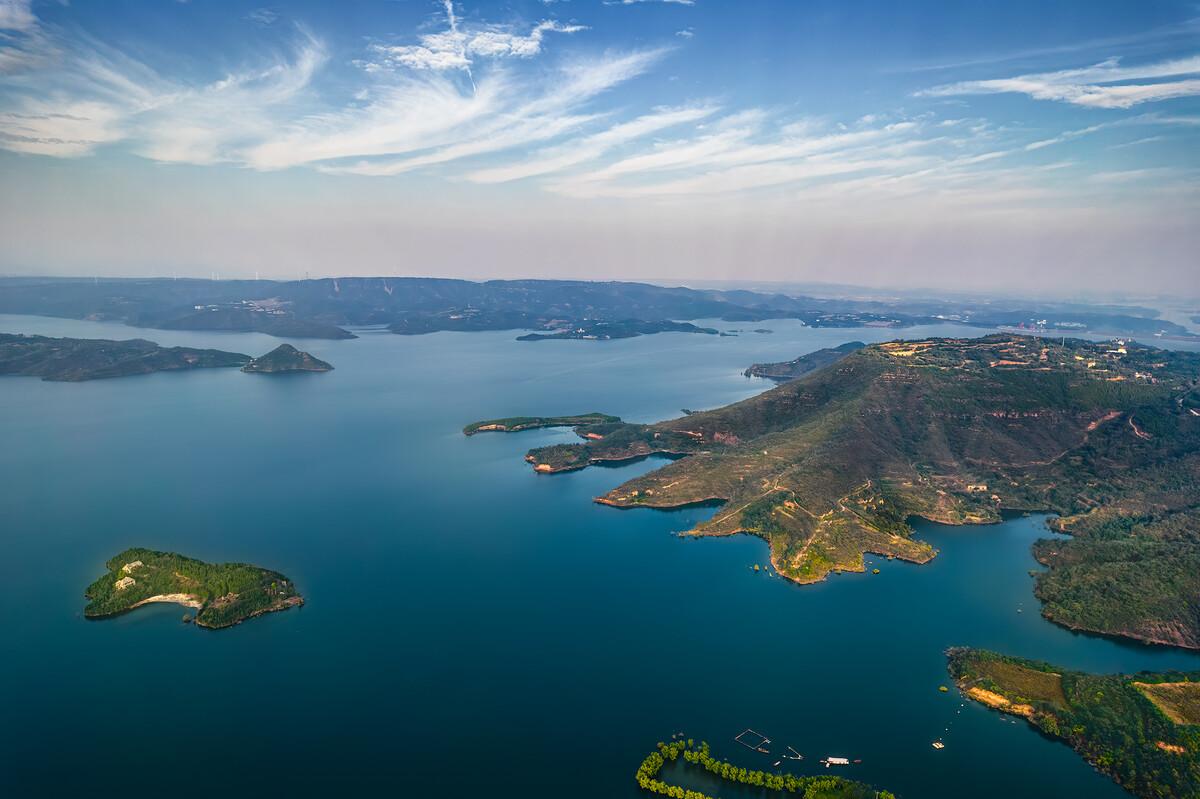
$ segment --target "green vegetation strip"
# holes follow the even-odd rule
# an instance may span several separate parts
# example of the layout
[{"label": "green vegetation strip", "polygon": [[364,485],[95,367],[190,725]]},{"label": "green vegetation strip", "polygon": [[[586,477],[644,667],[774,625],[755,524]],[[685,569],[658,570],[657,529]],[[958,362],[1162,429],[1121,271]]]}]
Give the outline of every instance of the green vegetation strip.
[{"label": "green vegetation strip", "polygon": [[636,777],[639,786],[649,792],[679,799],[714,799],[703,793],[669,784],[658,778],[662,768],[668,761],[676,761],[681,755],[686,762],[699,766],[722,780],[732,783],[764,788],[810,799],[895,799],[889,791],[876,791],[865,784],[834,776],[799,776],[773,773],[739,767],[711,756],[709,745],[703,741],[697,747],[692,739],[669,743],[657,743],[657,750],[647,756],[637,770]]}]

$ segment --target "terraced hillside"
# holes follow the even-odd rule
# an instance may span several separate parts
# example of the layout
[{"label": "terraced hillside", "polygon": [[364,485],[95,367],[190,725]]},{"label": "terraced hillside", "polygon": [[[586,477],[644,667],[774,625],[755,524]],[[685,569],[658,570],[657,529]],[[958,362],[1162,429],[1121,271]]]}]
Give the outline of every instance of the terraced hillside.
[{"label": "terraced hillside", "polygon": [[1046,617],[1070,627],[1200,648],[1200,403],[1197,396],[1200,356],[1131,344],[997,335],[977,339],[934,339],[874,345],[850,354],[834,365],[733,405],[651,425],[612,423],[578,428],[585,442],[534,449],[526,457],[539,472],[557,472],[660,453],[687,456],[598,497],[596,501],[622,508],[670,508],[712,500],[724,503],[713,518],[689,532],[696,535],[756,534],[769,541],[774,568],[801,584],[821,580],[833,571],[862,571],[865,551],[925,563],[937,553],[914,536],[906,520],[914,515],[949,524],[996,522],[1003,511],[1042,510],[1061,514],[1056,526],[1075,538],[1040,542],[1034,554],[1051,569],[1037,579]]}]

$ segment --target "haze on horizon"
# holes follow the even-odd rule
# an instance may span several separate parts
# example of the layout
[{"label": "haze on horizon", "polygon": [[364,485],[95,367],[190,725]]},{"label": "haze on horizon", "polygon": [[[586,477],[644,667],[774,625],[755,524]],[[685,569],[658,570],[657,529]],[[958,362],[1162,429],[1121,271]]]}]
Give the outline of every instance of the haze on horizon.
[{"label": "haze on horizon", "polygon": [[0,274],[255,276],[387,275],[806,282],[1061,294],[1117,291],[1200,294],[1200,7],[1178,1],[977,4],[680,0],[415,0],[353,3],[0,0]]}]

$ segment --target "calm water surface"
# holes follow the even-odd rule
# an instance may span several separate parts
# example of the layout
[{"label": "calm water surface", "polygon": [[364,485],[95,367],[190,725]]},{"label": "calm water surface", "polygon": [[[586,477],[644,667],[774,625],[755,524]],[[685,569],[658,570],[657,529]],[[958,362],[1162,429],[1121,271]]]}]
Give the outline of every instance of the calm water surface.
[{"label": "calm water surface", "polygon": [[[855,338],[884,341],[885,330],[813,330],[773,320],[774,334],[723,338],[673,333],[612,342],[516,342],[511,332],[404,337],[365,331],[359,340],[294,342],[337,366],[330,374],[275,379],[222,369],[62,385],[25,378],[0,378],[0,508],[6,557],[0,562],[0,703],[0,796],[125,795],[151,787],[176,796],[231,794],[638,798],[632,774],[652,744],[681,729],[749,767],[770,764],[730,740],[749,726],[806,755],[796,772],[813,774],[826,754],[863,759],[843,772],[908,797],[1125,797],[1064,746],[936,688],[947,681],[942,650],[951,645],[983,646],[1096,672],[1200,667],[1197,655],[1071,634],[1040,619],[1031,589],[1029,544],[1047,531],[1035,516],[977,528],[919,527],[942,554],[926,567],[880,561],[881,575],[844,575],[805,589],[751,570],[768,556],[758,539],[682,540],[673,536],[713,511],[623,511],[591,504],[591,497],[660,464],[661,460],[546,477],[534,475],[520,458],[529,446],[573,439],[569,431],[463,437],[463,423],[494,416],[602,411],[649,422],[751,396],[770,384],[740,375],[749,362],[784,359]],[[205,559],[251,561],[292,575],[309,603],[216,634],[180,624],[181,608],[160,605],[102,623],[82,620],[83,592],[111,555],[133,544],[178,551]],[[167,332],[67,320],[0,316],[0,331],[133,338],[262,354],[280,342],[262,335]],[[943,326],[905,331],[905,336],[977,334],[974,329]]]}]

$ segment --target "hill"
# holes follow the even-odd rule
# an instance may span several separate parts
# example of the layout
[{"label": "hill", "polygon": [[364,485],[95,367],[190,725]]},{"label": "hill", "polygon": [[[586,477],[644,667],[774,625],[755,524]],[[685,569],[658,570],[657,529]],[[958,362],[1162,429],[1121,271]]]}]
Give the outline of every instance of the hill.
[{"label": "hill", "polygon": [[149,603],[171,602],[198,610],[195,619],[197,625],[214,629],[231,626],[258,615],[301,605],[303,600],[290,580],[277,572],[242,563],[210,564],[173,553],[132,547],[106,562],[107,573],[86,589],[85,595],[90,601],[84,612],[87,618],[100,618],[120,614]]},{"label": "hill", "polygon": [[1073,539],[1039,542],[1034,553],[1049,569],[1035,583],[1045,617],[1074,628],[1200,649],[1200,404],[1196,392],[1200,355],[1124,343],[993,335],[982,338],[899,341],[865,347],[829,367],[733,405],[651,425],[618,423],[579,427],[587,442],[534,449],[526,457],[538,472],[555,472],[658,454],[687,456],[610,491],[595,501],[621,508],[669,508],[716,501],[724,506],[690,535],[757,534],[770,543],[772,565],[781,575],[802,583],[822,580],[832,571],[862,571],[865,551],[922,563],[936,556],[932,546],[915,538],[906,520],[915,515],[946,524],[999,522],[1002,511],[1047,511],[1061,515],[1055,526]]},{"label": "hill", "polygon": [[242,372],[255,373],[327,372],[333,369],[332,365],[296,348],[289,344],[283,344],[265,355],[252,359],[249,363],[242,367]]},{"label": "hill", "polygon": [[1000,711],[1023,717],[1045,735],[1067,742],[1090,763],[1139,797],[1200,797],[1200,716],[1177,717],[1175,698],[1183,696],[1195,707],[1200,695],[1200,672],[1185,674],[1094,675],[1062,669],[1044,663],[966,648],[949,650],[949,670],[965,696]]},{"label": "hill", "polygon": [[212,349],[198,349],[183,347],[164,348],[150,341],[140,339],[122,340],[56,338],[15,334],[0,334],[0,375],[36,376],[49,381],[81,381],[187,369],[245,366],[251,359],[246,355]]}]

